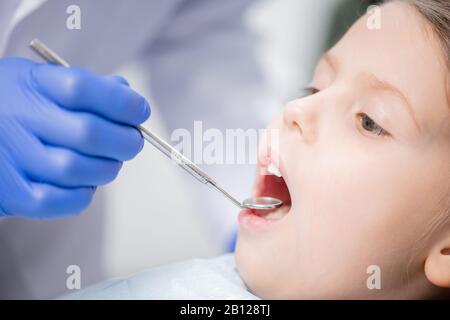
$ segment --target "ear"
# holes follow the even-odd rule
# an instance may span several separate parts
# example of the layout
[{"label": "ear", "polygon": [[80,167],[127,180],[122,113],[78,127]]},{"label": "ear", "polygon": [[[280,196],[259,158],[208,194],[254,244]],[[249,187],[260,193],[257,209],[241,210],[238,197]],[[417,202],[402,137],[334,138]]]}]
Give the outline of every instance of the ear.
[{"label": "ear", "polygon": [[427,257],[425,263],[425,275],[430,282],[436,286],[444,288],[450,288],[450,232],[446,232],[443,238],[432,248]]}]

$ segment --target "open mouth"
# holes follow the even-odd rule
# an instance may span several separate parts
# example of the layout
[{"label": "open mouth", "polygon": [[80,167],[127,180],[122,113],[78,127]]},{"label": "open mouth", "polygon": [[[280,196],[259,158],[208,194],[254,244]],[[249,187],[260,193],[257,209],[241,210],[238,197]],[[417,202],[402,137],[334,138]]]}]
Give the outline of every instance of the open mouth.
[{"label": "open mouth", "polygon": [[249,209],[243,210],[241,221],[245,221],[247,225],[249,224],[260,227],[260,226],[280,220],[286,216],[289,212],[291,207],[291,197],[289,189],[285,179],[285,173],[272,163],[267,166],[261,166],[260,169],[261,174],[257,178],[255,185],[253,196],[256,197],[273,197],[283,201],[283,205],[279,208],[271,210],[259,210]]}]

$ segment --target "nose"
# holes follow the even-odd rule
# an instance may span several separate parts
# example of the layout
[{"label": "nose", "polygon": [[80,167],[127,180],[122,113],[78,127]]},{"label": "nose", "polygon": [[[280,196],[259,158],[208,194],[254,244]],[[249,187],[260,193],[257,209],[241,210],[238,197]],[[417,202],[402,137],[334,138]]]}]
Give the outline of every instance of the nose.
[{"label": "nose", "polygon": [[313,143],[317,137],[318,131],[317,125],[318,115],[318,106],[313,103],[310,99],[300,99],[289,102],[286,106],[283,113],[283,119],[284,125],[288,127],[291,130],[297,130],[300,137],[305,143]]}]

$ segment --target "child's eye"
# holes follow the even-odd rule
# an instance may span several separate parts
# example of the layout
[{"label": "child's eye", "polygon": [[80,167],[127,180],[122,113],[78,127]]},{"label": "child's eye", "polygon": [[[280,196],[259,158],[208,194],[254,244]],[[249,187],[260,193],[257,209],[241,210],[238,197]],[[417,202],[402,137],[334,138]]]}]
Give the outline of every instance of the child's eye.
[{"label": "child's eye", "polygon": [[357,115],[364,130],[368,131],[378,136],[385,136],[390,134],[380,126],[368,116],[363,113],[361,113]]},{"label": "child's eye", "polygon": [[305,97],[316,94],[316,93],[320,92],[320,90],[314,87],[304,87],[306,88],[302,88],[302,98]]},{"label": "child's eye", "polygon": [[[391,135],[384,129],[380,126],[366,114],[362,113],[361,113],[357,115],[360,121],[361,125],[363,129],[372,133],[378,136],[387,136]],[[319,93],[321,91],[320,90],[314,87],[310,86],[302,89],[303,94],[302,98]]]}]

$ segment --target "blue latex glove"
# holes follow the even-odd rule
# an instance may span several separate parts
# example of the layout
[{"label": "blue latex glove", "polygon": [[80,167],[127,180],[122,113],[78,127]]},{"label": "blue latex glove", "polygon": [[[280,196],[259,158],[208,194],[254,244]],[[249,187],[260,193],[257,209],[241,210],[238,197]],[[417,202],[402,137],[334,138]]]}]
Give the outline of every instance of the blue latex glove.
[{"label": "blue latex glove", "polygon": [[99,76],[82,69],[35,63],[29,60],[17,58],[2,58],[0,62],[0,215],[48,218],[77,214],[83,211],[90,202],[97,186],[110,182],[117,176],[123,161],[131,159],[142,149],[144,142],[138,130],[133,127],[145,121],[150,116],[150,107],[144,98],[129,88],[125,80],[119,77]]}]

